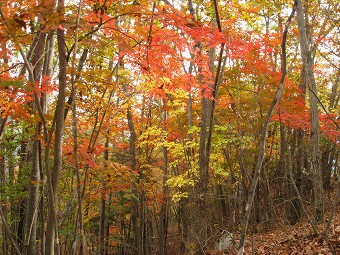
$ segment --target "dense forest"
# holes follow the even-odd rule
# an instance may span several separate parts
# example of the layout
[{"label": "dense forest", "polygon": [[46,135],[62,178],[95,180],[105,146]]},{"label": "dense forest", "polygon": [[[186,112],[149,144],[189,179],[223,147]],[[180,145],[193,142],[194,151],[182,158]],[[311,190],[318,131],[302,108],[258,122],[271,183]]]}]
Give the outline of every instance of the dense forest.
[{"label": "dense forest", "polygon": [[340,167],[340,2],[336,0],[122,0],[1,0],[0,8],[0,253],[23,255],[107,255],[246,254],[254,233],[273,230],[279,223],[292,229],[303,221],[310,227],[312,236],[325,243],[328,253],[288,253],[293,254],[336,254],[338,248],[334,234],[339,234]]}]

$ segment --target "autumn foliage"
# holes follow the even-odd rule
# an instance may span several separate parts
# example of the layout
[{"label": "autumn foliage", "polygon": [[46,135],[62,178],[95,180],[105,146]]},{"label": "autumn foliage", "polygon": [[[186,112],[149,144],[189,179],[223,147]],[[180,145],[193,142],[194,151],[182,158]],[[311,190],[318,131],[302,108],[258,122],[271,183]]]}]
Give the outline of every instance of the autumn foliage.
[{"label": "autumn foliage", "polygon": [[[338,213],[340,144],[339,71],[340,37],[337,24],[339,9],[337,1],[303,1],[310,53],[317,90],[312,90],[308,82],[303,55],[300,51],[301,29],[294,14],[297,1],[193,1],[101,0],[65,1],[3,0],[0,5],[0,150],[1,254],[45,254],[46,250],[54,254],[144,255],[151,254],[235,254],[244,228],[250,233],[283,235],[281,244],[266,235],[268,248],[255,241],[257,254],[265,254],[269,250],[279,254],[299,254],[298,249],[314,254],[321,245],[323,254],[337,251],[339,221],[331,222]],[[315,96],[318,102],[320,174],[327,204],[325,211],[329,222],[315,226],[313,211],[315,190],[315,179],[312,149],[314,144],[310,98]],[[293,229],[310,224],[312,233],[301,236],[297,233],[286,238],[282,225]],[[225,231],[233,233],[232,245],[219,250],[216,245]],[[310,249],[298,248],[293,251],[288,246],[301,237]],[[252,188],[254,195],[249,218],[244,221]],[[251,252],[251,244],[246,241],[246,252]],[[260,169],[256,170],[257,162],[263,156]],[[264,151],[261,155],[261,143],[264,138]],[[282,247],[281,253],[270,245]],[[50,233],[46,226],[54,227]],[[256,177],[259,181],[252,187]]]}]

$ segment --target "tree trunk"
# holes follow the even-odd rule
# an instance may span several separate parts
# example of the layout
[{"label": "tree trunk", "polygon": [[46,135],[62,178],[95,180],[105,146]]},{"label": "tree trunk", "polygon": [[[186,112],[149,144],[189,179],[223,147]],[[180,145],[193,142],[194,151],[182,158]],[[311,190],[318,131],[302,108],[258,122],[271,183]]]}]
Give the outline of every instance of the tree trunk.
[{"label": "tree trunk", "polygon": [[[295,190],[293,185],[291,182],[292,179],[297,180],[296,175],[290,177],[290,173],[294,173],[292,169],[298,170],[289,159],[292,157],[287,153],[292,153],[290,152],[286,136],[286,129],[283,123],[280,123],[281,145],[280,161],[280,165],[283,169],[285,174],[285,184],[286,202],[285,207],[286,205],[286,214],[289,221],[291,225],[295,225],[300,219],[301,215],[301,208],[299,200],[297,198]],[[292,144],[292,150],[294,153],[295,144]],[[294,143],[296,143],[296,138],[293,138]],[[296,136],[296,133],[293,134]]]},{"label": "tree trunk", "polygon": [[323,221],[324,215],[323,187],[322,180],[321,169],[320,146],[319,148],[320,127],[318,113],[318,103],[316,85],[313,68],[313,60],[312,55],[310,49],[311,44],[308,42],[306,21],[305,20],[303,8],[301,0],[297,0],[296,3],[298,25],[300,46],[302,60],[303,66],[305,73],[307,82],[309,94],[310,111],[311,119],[311,152],[312,156],[311,163],[311,169],[313,185],[314,196],[315,216],[315,220],[319,222]]},{"label": "tree trunk", "polygon": [[[4,229],[2,225],[1,227],[2,231],[2,240],[1,244],[2,250],[1,250],[3,255],[8,255],[9,253],[9,243],[8,241],[9,239],[6,232],[5,227]],[[5,162],[5,158],[2,154],[0,157],[0,186],[4,185],[6,182],[6,173]],[[6,203],[5,197],[4,199],[2,192],[0,195],[1,204],[1,208],[3,213],[4,214],[0,216],[5,218],[2,220],[7,222],[7,218],[8,210],[6,205],[5,207],[4,203]],[[1,138],[1,134],[0,132],[0,136]]]},{"label": "tree trunk", "polygon": [[339,88],[340,76],[340,69],[338,69],[338,71],[336,75],[336,78],[332,86],[332,91],[330,95],[329,102],[329,109],[336,109],[338,107],[340,98]]},{"label": "tree trunk", "polygon": [[37,227],[37,219],[39,199],[39,186],[40,176],[39,159],[40,161],[39,154],[39,149],[38,140],[34,140],[33,144],[32,157],[32,169],[30,179],[29,193],[29,197],[27,203],[28,208],[27,209],[25,227],[25,237],[26,255],[36,255],[37,253],[36,249]]},{"label": "tree trunk", "polygon": [[[56,250],[57,255],[60,254],[58,234],[57,212],[58,189],[62,166],[62,151],[64,128],[65,94],[66,96],[66,69],[67,65],[66,52],[65,37],[64,30],[57,28],[57,36],[59,59],[59,90],[55,114],[55,133],[53,172],[49,174],[46,168],[49,187],[48,195],[48,213],[47,217],[46,240],[45,250],[47,255],[54,255]],[[62,18],[63,17],[64,11],[64,0],[58,0],[58,12]]]},{"label": "tree trunk", "polygon": [[[19,198],[16,203],[11,205],[11,213],[16,220],[12,222],[11,227],[11,231],[16,234],[14,236],[16,244],[17,243],[20,250],[20,251],[24,250],[22,248],[24,237],[24,226],[25,222],[24,221],[25,211],[27,199],[21,198]],[[24,178],[24,177],[26,173],[24,173],[23,169],[25,169],[27,165],[26,164],[30,162],[29,157],[30,159],[30,153],[28,147],[29,147],[27,141],[21,141],[20,148],[20,156],[19,167],[18,178]],[[13,172],[11,177],[13,185],[15,182],[15,177]],[[11,253],[15,253],[14,247],[12,245]],[[20,191],[22,192],[27,191],[21,187]]]},{"label": "tree trunk", "polygon": [[[110,233],[111,218],[110,219],[110,220],[106,221],[105,240],[105,246],[104,255],[108,255],[111,254],[109,250],[109,245]],[[112,209],[111,210],[112,198],[112,192],[110,192],[108,198],[108,202],[107,210],[108,214],[110,213]]]},{"label": "tree trunk", "polygon": [[[293,140],[290,154],[295,156],[288,162],[291,162],[291,169],[293,176],[290,176],[289,172],[285,171],[287,178],[288,176],[287,183],[289,190],[289,199],[290,203],[289,207],[290,217],[289,219],[291,224],[293,225],[299,221],[301,217],[302,210],[302,206],[301,202],[298,198],[295,191],[295,185],[299,192],[302,190],[303,177],[303,173],[305,169],[306,151],[307,149],[304,142],[304,131],[300,128],[293,130]],[[299,87],[303,93],[301,97],[301,101],[305,104],[306,98],[306,84],[307,82],[304,68],[301,71],[301,82],[299,85]],[[285,145],[287,139],[283,136],[281,139],[281,147],[287,147],[286,149],[287,151],[289,147]],[[294,180],[295,184],[290,181],[291,179]],[[284,158],[288,158],[286,156],[288,151],[285,154]]]},{"label": "tree trunk", "polygon": [[[106,239],[105,235],[106,231],[106,205],[107,189],[106,184],[107,186],[107,182],[106,180],[102,180],[102,186],[100,208],[100,213],[99,232],[99,255],[105,255],[106,247]],[[108,137],[105,143],[104,160],[107,161],[109,160],[109,142]],[[106,133],[109,135],[109,132]],[[107,168],[107,163],[106,166]]]},{"label": "tree trunk", "polygon": [[[298,130],[294,130],[293,133],[294,145],[292,149],[291,155],[295,155],[294,157],[295,161],[291,160],[293,177],[292,175],[292,177],[295,181],[296,186],[300,193],[301,189],[303,175],[305,156],[305,145],[303,140],[304,134],[303,130],[299,129]],[[302,206],[299,200],[296,195],[296,192],[293,190],[295,195],[292,198],[292,203],[294,208],[295,218],[296,222],[300,220],[302,211]]]},{"label": "tree trunk", "polygon": [[[53,32],[50,32],[47,37],[46,41],[45,52],[45,56],[43,70],[43,76],[51,78],[53,74],[53,60],[55,49],[55,37]],[[45,254],[45,214],[45,200],[40,198],[39,211],[38,215],[40,224],[40,232],[39,236],[40,244],[40,253],[43,255]],[[43,164],[43,148],[45,147],[39,139],[39,143],[40,173],[40,180],[45,180],[45,176],[46,170],[44,167],[47,162]],[[43,93],[41,97],[41,107],[44,114],[48,113],[48,96]],[[40,185],[40,194],[43,199],[45,192],[45,185]],[[51,82],[49,79],[47,82]],[[46,84],[41,84],[44,85]]]},{"label": "tree trunk", "polygon": [[[37,221],[39,198],[40,167],[41,160],[39,150],[39,145],[40,141],[35,137],[33,138],[32,161],[32,165],[30,177],[29,194],[27,205],[27,211],[25,223],[25,231],[24,242],[27,255],[36,255],[37,251],[36,243],[37,235]],[[43,59],[42,57],[45,45],[46,34],[42,32],[38,32],[36,44],[32,52],[31,63],[34,68],[30,74],[32,73],[34,77],[30,77],[30,82],[35,83],[40,80],[43,63]],[[39,122],[36,127],[36,135],[40,135],[41,130],[41,126]],[[36,107],[32,107],[34,111],[36,111]],[[36,102],[40,105],[40,101]],[[35,100],[39,100],[36,98]]]},{"label": "tree trunk", "polygon": [[[73,134],[73,139],[74,143],[73,145],[74,161],[75,165],[74,167],[76,176],[77,184],[77,194],[78,210],[76,224],[76,236],[77,237],[78,231],[79,229],[80,239],[80,243],[79,254],[87,255],[88,251],[85,236],[83,224],[83,192],[85,189],[85,185],[86,181],[84,179],[84,186],[82,190],[80,171],[79,167],[78,146],[78,135],[77,116],[76,97],[75,78],[76,80],[75,69],[76,56],[78,49],[78,30],[77,28],[75,32],[75,42],[73,50],[74,51],[72,59],[71,80],[72,90],[71,88],[72,106]],[[80,1],[78,5],[77,14],[77,20],[76,25],[78,29],[79,24],[80,18],[80,14],[82,1]],[[74,248],[74,255],[76,252],[77,242],[77,238],[76,238]],[[62,117],[65,119],[65,116]]]},{"label": "tree trunk", "polygon": [[[195,254],[204,254],[203,247],[207,239],[208,219],[206,211],[207,209],[207,195],[209,180],[209,169],[212,137],[214,124],[214,117],[219,87],[222,81],[223,74],[226,58],[223,58],[224,50],[224,45],[222,42],[218,58],[218,64],[215,77],[212,77],[210,82],[206,88],[202,89],[201,94],[202,94],[201,105],[202,112],[201,118],[199,150],[199,174],[198,181],[193,190],[191,196],[192,201],[190,202],[192,207],[191,214],[191,226],[189,230],[189,250],[195,251]],[[209,68],[212,74],[214,72],[215,51],[209,48]],[[216,20],[219,30],[222,32],[216,0],[214,2]],[[192,2],[189,0],[189,7],[192,7]]]},{"label": "tree trunk", "polygon": [[[160,211],[159,222],[159,255],[166,255],[167,251],[167,245],[166,247],[167,239],[168,217],[168,188],[166,184],[166,183],[168,176],[168,152],[167,148],[163,145],[163,173],[162,188],[163,198]],[[167,113],[164,109],[163,115],[163,119],[162,120],[164,123],[165,128],[162,129],[166,132],[167,120]]]},{"label": "tree trunk", "polygon": [[244,213],[243,217],[241,221],[241,235],[239,247],[238,255],[243,255],[244,251],[247,231],[250,215],[251,210],[253,203],[257,185],[261,170],[265,154],[266,140],[269,122],[275,107],[278,101],[281,97],[286,76],[287,72],[286,63],[286,43],[288,31],[289,26],[292,18],[295,12],[295,8],[294,7],[287,21],[284,31],[281,46],[282,51],[281,76],[280,82],[275,95],[264,119],[260,135],[259,145],[259,149],[257,157],[257,162],[255,168],[254,173],[249,190]]},{"label": "tree trunk", "polygon": [[[132,249],[133,249],[132,253],[135,255],[139,255],[141,254],[140,243],[140,233],[139,220],[138,220],[140,215],[139,214],[138,191],[137,187],[138,183],[138,176],[137,179],[133,184],[132,192],[134,196],[132,200],[132,207],[131,218],[133,234],[134,234],[133,239],[133,245]],[[127,116],[130,135],[129,142],[130,140],[130,170],[135,171],[137,167],[136,152],[135,144],[137,140],[137,139],[134,127],[131,110],[129,107],[127,111]]]}]

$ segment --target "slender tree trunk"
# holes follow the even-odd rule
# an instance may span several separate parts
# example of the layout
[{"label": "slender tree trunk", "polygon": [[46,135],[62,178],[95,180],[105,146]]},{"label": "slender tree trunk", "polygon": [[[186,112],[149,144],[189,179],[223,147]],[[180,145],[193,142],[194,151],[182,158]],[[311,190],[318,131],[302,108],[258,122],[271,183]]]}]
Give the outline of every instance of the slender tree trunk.
[{"label": "slender tree trunk", "polygon": [[[25,224],[25,236],[24,243],[27,255],[36,255],[37,251],[36,243],[37,237],[37,221],[39,198],[40,169],[40,164],[41,160],[39,152],[39,145],[40,141],[35,137],[33,138],[32,161],[32,165],[30,177],[29,194],[27,205],[27,210]],[[38,32],[36,44],[32,53],[31,61],[33,69],[33,77],[30,77],[30,81],[33,83],[39,82],[41,75],[43,64],[43,60],[42,56],[44,51],[45,45],[46,34],[42,32]],[[36,129],[36,136],[40,135],[41,129],[39,124],[37,124]],[[36,111],[36,107],[32,107],[35,111]],[[40,105],[40,101],[36,103]],[[35,100],[40,100],[36,98]]]},{"label": "slender tree trunk", "polygon": [[[55,37],[52,31],[47,37],[45,49],[45,56],[43,70],[43,76],[49,77],[51,79],[53,74],[53,60],[55,49],[54,51],[55,45]],[[45,200],[40,198],[39,210],[39,214],[38,214],[40,226],[40,232],[39,236],[40,244],[40,253],[43,255],[45,254],[45,221],[46,223],[45,214]],[[46,162],[42,165],[44,159],[43,155],[47,152],[42,151],[45,147],[39,139],[39,147],[40,169],[40,180],[45,180],[45,171],[46,173],[45,165],[50,163]],[[48,113],[48,96],[43,93],[41,97],[41,107],[44,114]],[[44,199],[45,189],[45,185],[40,185],[40,196]],[[52,82],[49,79],[47,82]],[[44,85],[46,84],[41,84]]]},{"label": "slender tree trunk", "polygon": [[220,216],[220,223],[223,225],[227,219],[228,213],[230,211],[227,209],[231,207],[228,207],[227,202],[225,198],[226,196],[226,192],[224,191],[224,187],[222,184],[218,184],[217,187],[217,191],[218,203],[217,208],[219,208]]},{"label": "slender tree trunk", "polygon": [[[106,236],[105,238],[106,230],[106,209],[107,185],[107,181],[102,179],[101,203],[100,204],[100,213],[99,234],[99,255],[105,255],[106,247]],[[109,159],[109,142],[108,137],[105,143],[104,160],[107,162]],[[109,135],[109,132],[107,132],[107,135]]]},{"label": "slender tree trunk", "polygon": [[[301,217],[302,210],[302,206],[301,202],[298,198],[295,191],[295,186],[300,192],[302,188],[303,178],[303,174],[305,166],[306,154],[306,147],[304,141],[304,131],[300,128],[293,130],[293,143],[291,147],[291,155],[295,155],[289,162],[293,165],[286,167],[285,174],[287,178],[288,176],[287,183],[289,190],[289,207],[290,217],[289,219],[291,224],[293,225],[299,221]],[[302,92],[301,98],[301,102],[305,104],[306,98],[306,86],[307,82],[304,67],[301,71],[301,83],[298,85]],[[286,147],[285,151],[288,150],[288,146],[285,145],[287,139],[283,135],[281,138],[281,148]],[[284,153],[283,158],[286,159],[288,151]],[[291,177],[289,171],[287,173],[287,169],[291,170],[293,175]],[[292,178],[295,182],[295,185],[290,181]]]},{"label": "slender tree trunk", "polygon": [[[199,149],[198,168],[199,174],[198,181],[191,195],[191,202],[193,207],[191,211],[191,226],[189,230],[189,251],[194,252],[196,254],[202,254],[204,253],[203,249],[207,240],[208,229],[209,221],[207,213],[207,196],[209,181],[209,169],[211,149],[212,138],[214,123],[214,117],[216,104],[218,96],[219,87],[222,81],[226,57],[223,58],[225,44],[222,42],[218,57],[218,64],[216,68],[216,72],[215,77],[211,77],[210,84],[206,84],[208,88],[202,89],[202,95],[201,106],[202,110]],[[213,49],[209,49],[209,68],[212,74],[214,72],[215,52]],[[217,1],[213,1],[215,13],[215,21],[220,32],[222,32],[222,29],[218,10]],[[189,8],[193,15],[194,14],[192,1],[189,1]]]},{"label": "slender tree trunk", "polygon": [[[105,244],[104,255],[108,255],[111,254],[110,251],[109,247],[110,233],[111,218],[109,218],[105,223]],[[112,199],[112,192],[110,192],[108,196],[107,207],[106,211],[108,216],[111,211]]]},{"label": "slender tree trunk", "polygon": [[[12,222],[11,227],[11,232],[14,233],[15,242],[17,243],[20,250],[20,251],[24,250],[22,248],[24,237],[24,217],[25,213],[24,208],[26,208],[26,205],[27,199],[19,198],[15,203],[11,205],[11,214],[13,218],[16,220]],[[20,153],[19,151],[20,156],[19,167],[18,178],[24,178],[25,174],[23,170],[26,166],[26,162],[30,162],[29,157],[30,159],[30,154],[28,148],[28,142],[26,141],[21,141],[20,148]],[[12,179],[11,183],[14,184],[15,182],[15,177],[13,172],[11,178]],[[15,253],[15,249],[12,244],[11,251],[13,253]],[[25,190],[21,188],[20,190],[21,192],[25,191]]]},{"label": "slender tree trunk", "polygon": [[320,127],[318,113],[318,105],[316,85],[313,68],[313,61],[312,54],[310,50],[310,43],[308,42],[307,29],[302,3],[302,0],[297,0],[297,16],[299,33],[299,37],[302,61],[306,77],[308,87],[309,95],[310,110],[311,120],[311,151],[312,155],[311,164],[311,169],[313,185],[314,196],[315,216],[316,221],[319,222],[323,221],[324,215],[323,186],[322,183],[321,167],[321,157],[319,144],[320,136]]},{"label": "slender tree trunk", "polygon": [[[323,181],[325,189],[333,189],[331,181],[332,177],[332,174],[336,175],[336,171],[338,166],[338,160],[339,150],[336,144],[332,141],[328,141],[323,147],[321,167],[323,171]],[[332,85],[331,92],[329,96],[329,106],[328,110],[333,111],[339,108],[340,90],[339,92],[340,72],[339,68],[336,74],[336,77]]]},{"label": "slender tree trunk", "polygon": [[37,227],[37,219],[39,199],[39,186],[40,176],[39,159],[40,161],[39,154],[39,147],[38,140],[34,140],[33,144],[32,157],[32,168],[30,180],[29,197],[27,204],[28,204],[28,207],[26,215],[25,232],[25,246],[27,246],[26,251],[28,255],[37,255],[36,247]]},{"label": "slender tree trunk", "polygon": [[[297,167],[293,167],[293,162],[291,160],[287,160],[288,158],[287,154],[291,152],[288,147],[286,135],[286,129],[283,123],[280,123],[281,144],[280,161],[280,165],[283,169],[285,174],[285,179],[284,177],[285,182],[286,204],[285,203],[286,209],[286,214],[289,221],[291,225],[296,224],[300,219],[301,212],[299,199],[298,201],[295,190],[291,181],[292,177],[295,181],[297,176],[290,176],[290,173],[293,173],[293,168],[295,169]],[[293,147],[292,151],[294,152],[295,145],[293,143],[292,147]],[[290,168],[292,169],[289,172],[288,169]]]},{"label": "slender tree trunk", "polygon": [[[64,128],[65,97],[66,95],[66,69],[67,65],[66,52],[65,37],[64,30],[57,28],[57,36],[59,59],[59,90],[55,114],[55,132],[54,155],[53,173],[47,173],[47,179],[49,186],[47,225],[46,232],[46,244],[45,246],[46,254],[50,255],[54,255],[56,250],[57,255],[61,254],[60,253],[59,240],[58,235],[57,212],[58,189],[62,166],[62,151]],[[64,10],[64,0],[58,0],[58,12],[63,18]]]},{"label": "slender tree trunk", "polygon": [[[184,252],[186,244],[190,238],[188,238],[189,229],[190,207],[190,203],[188,203],[189,198],[182,198],[180,204],[179,202],[179,207],[177,215],[178,223],[178,228],[182,236],[181,249]],[[187,119],[188,131],[193,127],[193,106],[192,89],[189,83],[190,88],[187,102],[188,106],[188,112],[187,116],[188,120]],[[191,148],[188,148],[185,152],[185,156],[187,160],[187,169],[193,169],[192,163],[193,157],[193,152]],[[191,54],[191,58],[192,60],[189,65],[188,72],[189,75],[193,75],[195,54]],[[188,0],[188,6],[190,14],[195,18],[195,12],[193,6],[192,0]],[[193,141],[193,135],[189,131],[187,137],[188,141]],[[195,48],[199,48],[199,42],[193,47]],[[185,71],[185,67],[183,67]]]},{"label": "slender tree trunk", "polygon": [[329,109],[336,109],[338,107],[340,98],[339,88],[340,78],[340,70],[339,68],[335,80],[332,86],[332,91],[330,95],[329,102]]},{"label": "slender tree trunk", "polygon": [[[5,228],[2,226],[1,225],[2,235],[1,241],[2,253],[4,255],[8,255],[9,253],[9,246],[8,237]],[[0,186],[4,185],[6,182],[6,175],[5,158],[4,156],[0,156]],[[7,222],[8,210],[6,205],[4,205],[6,202],[6,198],[2,196],[4,195],[2,194],[0,194],[1,203],[1,207],[3,214],[2,216],[4,217],[3,221]],[[1,134],[0,132],[0,136],[1,138]]]},{"label": "slender tree trunk", "polygon": [[321,166],[322,172],[323,186],[325,190],[331,190],[331,180],[332,166],[333,168],[332,162],[334,162],[334,157],[333,157],[335,150],[334,145],[333,147],[333,142],[329,142],[327,141],[326,143],[328,146],[322,150],[321,157]]},{"label": "slender tree trunk", "polygon": [[[142,255],[146,255],[147,253],[147,210],[145,201],[146,199],[145,194],[145,190],[144,183],[142,183],[142,185],[140,197],[140,205],[139,203],[140,209],[140,254]],[[142,177],[141,175],[142,182],[145,180],[145,176],[143,174]]]},{"label": "slender tree trunk", "polygon": [[[134,234],[133,241],[133,249],[132,253],[135,255],[140,255],[140,228],[138,222],[139,217],[138,192],[137,188],[138,182],[138,176],[137,179],[133,184],[132,192],[134,196],[133,200],[132,201],[132,207],[131,218],[133,234]],[[130,139],[130,170],[135,171],[137,166],[136,153],[135,142],[136,144],[137,139],[135,131],[134,126],[131,110],[132,109],[128,108],[127,113],[128,124],[129,128],[130,136],[129,141]]]},{"label": "slender tree trunk", "polygon": [[[159,224],[159,255],[166,255],[167,251],[167,239],[168,217],[168,188],[166,184],[166,183],[168,176],[168,152],[166,147],[164,145],[163,150],[163,173],[162,188],[163,198],[160,211]],[[164,126],[163,130],[166,131],[167,121],[167,111],[163,110],[163,116],[162,121]]]},{"label": "slender tree trunk", "polygon": [[100,207],[100,215],[99,234],[99,255],[105,255],[105,254],[106,246],[105,248],[106,242],[105,238],[106,228],[106,188],[103,183],[101,198]]},{"label": "slender tree trunk", "polygon": [[[74,53],[72,58],[71,81],[72,89],[71,93],[72,99],[72,109],[73,131],[73,139],[74,143],[73,148],[75,167],[75,171],[77,183],[77,194],[78,210],[76,224],[76,237],[79,231],[81,246],[80,244],[79,254],[87,255],[88,251],[86,241],[83,224],[83,195],[81,181],[80,171],[79,167],[78,146],[78,132],[77,117],[76,96],[76,92],[75,81],[76,77],[75,72],[76,55],[78,50],[78,29],[80,18],[80,13],[81,9],[82,1],[80,0],[78,5],[77,16],[77,20],[76,24],[77,28],[75,32],[75,36]],[[73,249],[74,254],[77,253],[77,238],[74,242],[74,251]],[[84,186],[83,191],[85,188],[85,181]],[[65,116],[62,117],[65,118]]]},{"label": "slender tree trunk", "polygon": [[263,123],[260,135],[259,148],[255,170],[254,175],[252,179],[247,200],[243,217],[241,221],[241,228],[242,226],[238,255],[243,255],[245,246],[246,237],[250,215],[251,210],[253,203],[257,185],[260,174],[265,154],[266,140],[269,122],[275,107],[281,96],[283,89],[283,87],[287,72],[286,65],[286,43],[288,31],[289,26],[292,18],[295,12],[295,7],[294,7],[287,21],[284,31],[281,46],[282,51],[281,78],[274,98],[268,110]]}]

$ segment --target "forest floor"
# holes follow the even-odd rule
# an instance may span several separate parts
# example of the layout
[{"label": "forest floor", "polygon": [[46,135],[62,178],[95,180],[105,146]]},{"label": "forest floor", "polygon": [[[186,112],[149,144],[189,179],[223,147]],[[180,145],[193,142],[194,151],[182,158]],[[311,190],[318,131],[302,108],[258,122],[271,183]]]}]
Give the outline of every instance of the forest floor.
[{"label": "forest floor", "polygon": [[[244,255],[262,254],[267,255],[267,254],[298,255],[332,255],[336,254],[340,255],[340,204],[338,204],[336,213],[332,221],[328,236],[328,242],[320,235],[314,233],[313,229],[306,218],[303,219],[298,223],[294,225],[290,225],[286,223],[277,224],[269,230],[259,227],[257,233],[251,234],[248,235]],[[332,202],[335,194],[333,193],[330,197],[329,195],[325,205],[325,223],[316,225],[321,234],[326,228],[330,214]],[[214,250],[207,251],[206,255],[221,255],[228,254],[232,255],[237,254],[237,246],[227,249],[218,251]],[[236,235],[235,242],[237,245],[238,239]]]}]

